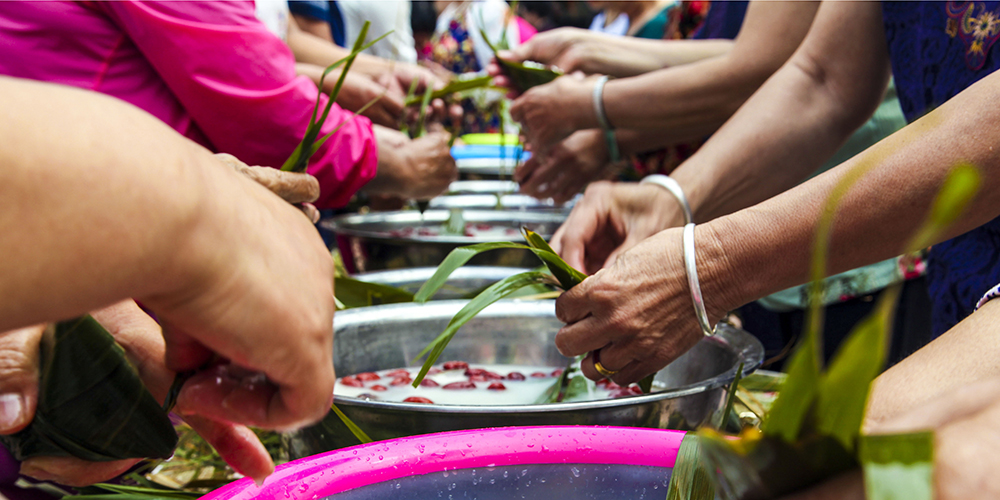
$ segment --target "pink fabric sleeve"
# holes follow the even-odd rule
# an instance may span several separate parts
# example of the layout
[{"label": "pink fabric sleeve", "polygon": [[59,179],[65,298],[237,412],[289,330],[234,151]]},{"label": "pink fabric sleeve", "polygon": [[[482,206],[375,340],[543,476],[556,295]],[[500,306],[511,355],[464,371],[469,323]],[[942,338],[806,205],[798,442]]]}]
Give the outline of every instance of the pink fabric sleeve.
[{"label": "pink fabric sleeve", "polygon": [[[295,76],[294,57],[289,48],[254,17],[253,2],[116,2],[100,2],[101,7],[123,29],[156,70],[218,151],[233,154],[248,164],[280,167],[303,136],[315,104],[317,88],[308,78]],[[322,129],[324,136],[345,120],[351,120],[318,150],[311,160],[308,171],[319,179],[322,194],[316,204],[322,208],[338,207],[346,204],[357,190],[374,177],[377,167],[377,147],[370,121],[362,117],[355,118],[335,104]],[[321,98],[321,110],[328,100],[324,94]]]}]

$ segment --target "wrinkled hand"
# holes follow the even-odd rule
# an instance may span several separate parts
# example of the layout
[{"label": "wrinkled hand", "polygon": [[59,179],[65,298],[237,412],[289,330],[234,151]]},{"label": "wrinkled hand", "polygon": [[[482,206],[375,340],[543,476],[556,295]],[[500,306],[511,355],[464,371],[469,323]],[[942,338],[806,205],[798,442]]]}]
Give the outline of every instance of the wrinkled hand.
[{"label": "wrinkled hand", "polygon": [[178,241],[173,264],[168,269],[184,270],[184,275],[172,276],[170,287],[154,295],[138,297],[160,319],[166,344],[167,368],[177,371],[196,370],[219,358],[223,367],[197,373],[182,386],[175,411],[184,416],[196,414],[219,421],[227,421],[269,429],[294,429],[320,420],[329,409],[334,383],[332,359],[333,271],[330,256],[315,228],[286,202],[252,182],[221,167],[212,174],[228,176],[227,182],[215,182],[213,195],[206,198],[203,212],[212,215],[195,220],[187,239]]},{"label": "wrinkled hand", "polygon": [[511,117],[522,125],[522,134],[530,145],[534,154],[547,154],[551,148],[577,130],[598,127],[594,113],[592,95],[596,79],[586,79],[568,74],[549,83],[531,88],[514,101],[511,106]]},{"label": "wrinkled hand", "polygon": [[[7,434],[19,431],[28,425],[33,418],[38,399],[38,364],[39,344],[45,325],[12,331],[0,334],[0,388],[3,420],[0,424],[0,432]],[[164,342],[158,325],[129,299],[92,314],[112,335],[123,348],[129,360],[137,369],[144,383],[160,402],[164,399],[175,375],[164,366]],[[261,480],[272,472],[274,467],[268,454],[252,431],[242,426],[217,422],[196,417],[187,422],[202,435],[237,472]],[[70,457],[35,457],[22,462],[21,473],[42,480],[48,480],[71,486],[81,486],[107,480],[123,473],[139,460],[131,459],[109,462],[92,462]]]},{"label": "wrinkled hand", "polygon": [[667,228],[683,225],[683,211],[676,200],[660,186],[630,183],[614,183],[602,181],[589,184],[583,197],[574,207],[570,215],[552,238],[552,247],[572,266],[592,274],[602,268],[611,266],[619,255],[651,236]]},{"label": "wrinkled hand", "polygon": [[593,181],[611,178],[616,172],[616,166],[608,161],[607,147],[601,131],[591,129],[576,132],[550,150],[547,155],[534,155],[517,168],[513,177],[520,185],[521,192],[542,199],[552,198],[556,203],[566,203]]},{"label": "wrinkled hand", "polygon": [[[600,350],[599,360],[607,370],[619,372],[610,378],[619,385],[626,385],[658,371],[695,345],[704,336],[693,312],[683,263],[680,227],[660,233],[643,241],[619,257],[612,266],[601,270],[560,296],[556,302],[556,316],[567,324],[557,334],[555,342],[561,354],[570,357],[590,353],[580,366],[584,375],[595,380],[603,378],[594,367],[594,351]],[[726,311],[705,301],[713,325]],[[711,279],[705,276],[703,282]]]},{"label": "wrinkled hand", "polygon": [[[587,30],[575,28],[558,28],[537,34],[514,49],[510,50],[498,51],[497,56],[503,59],[517,62],[532,61],[547,65],[555,66],[566,73],[571,73],[583,69],[588,55],[579,44],[591,38],[592,34]],[[498,86],[513,89],[511,83],[494,58],[487,67],[487,72],[494,77],[494,83]]]},{"label": "wrinkled hand", "polygon": [[454,160],[451,156],[448,144],[450,137],[448,133],[442,131],[429,133],[423,137],[411,140],[397,131],[377,128],[376,132],[379,145],[379,170],[375,178],[365,188],[369,194],[373,194],[419,200],[430,199],[445,191],[459,174]]},{"label": "wrinkled hand", "polygon": [[[370,102],[376,101],[360,114],[370,119],[375,123],[386,126],[395,127],[403,116],[404,110],[405,89],[400,89],[398,85],[390,86],[365,74],[349,71],[337,96],[336,103],[348,111],[357,112]],[[296,63],[296,73],[310,78],[315,83],[319,85],[322,74],[325,68],[317,65],[304,63]],[[323,92],[331,94],[339,77],[339,73],[333,72],[323,80]]]},{"label": "wrinkled hand", "polygon": [[317,179],[306,173],[284,172],[274,168],[258,166],[249,166],[230,154],[220,153],[215,155],[216,159],[232,168],[263,186],[289,203],[297,205],[313,223],[318,222],[320,213],[310,202],[315,201],[320,196],[320,187]]}]

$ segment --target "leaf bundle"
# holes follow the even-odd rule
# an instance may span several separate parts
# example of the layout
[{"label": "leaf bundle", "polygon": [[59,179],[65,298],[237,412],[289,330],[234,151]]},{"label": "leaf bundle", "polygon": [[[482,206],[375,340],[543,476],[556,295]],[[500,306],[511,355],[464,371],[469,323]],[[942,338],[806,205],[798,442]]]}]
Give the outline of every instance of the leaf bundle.
[{"label": "leaf bundle", "polygon": [[177,442],[177,435],[165,411],[143,384],[134,368],[126,359],[124,351],[98,322],[88,315],[50,325],[43,336],[40,349],[40,373],[38,403],[34,418],[29,426],[16,434],[0,437],[0,441],[20,460],[38,456],[71,456],[90,461],[109,461],[129,458],[170,457]]},{"label": "leaf bundle", "polygon": [[[350,119],[344,121],[326,136],[319,138],[319,134],[344,83],[347,74],[356,57],[362,52],[387,36],[392,32],[387,33],[367,44],[364,43],[371,23],[366,21],[349,55],[335,62],[326,68],[321,75],[317,99],[304,136],[291,155],[281,167],[281,171],[304,172],[312,155],[331,137],[343,127]],[[317,121],[317,116],[321,99],[323,83],[327,75],[340,66],[344,67],[340,75],[324,109]],[[353,115],[351,119],[364,111],[380,97],[378,97],[368,103]]]},{"label": "leaf bundle", "polygon": [[517,91],[522,93],[533,87],[549,83],[564,74],[560,69],[532,61],[518,61],[508,60],[497,56],[498,49],[490,42],[484,31],[480,30],[481,35],[494,53],[494,57],[503,71],[510,79]]}]

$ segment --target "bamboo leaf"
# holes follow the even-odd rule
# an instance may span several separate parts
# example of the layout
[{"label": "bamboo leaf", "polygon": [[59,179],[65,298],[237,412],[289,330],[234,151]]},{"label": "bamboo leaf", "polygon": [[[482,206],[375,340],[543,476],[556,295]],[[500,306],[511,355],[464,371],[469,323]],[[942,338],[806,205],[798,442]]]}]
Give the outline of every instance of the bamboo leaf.
[{"label": "bamboo leaf", "polygon": [[413,387],[417,387],[428,371],[437,360],[447,345],[461,327],[488,306],[526,286],[547,282],[549,276],[544,273],[530,271],[510,276],[492,285],[479,295],[470,301],[455,315],[441,334],[417,356],[417,360],[429,351],[428,356],[419,373],[413,381]]},{"label": "bamboo leaf", "polygon": [[[317,99],[302,141],[296,147],[290,156],[281,167],[281,171],[304,172],[313,153],[317,149],[314,144],[343,85],[346,75],[357,56],[362,52],[387,36],[392,32],[387,33],[367,44],[364,43],[370,24],[367,20],[361,30],[352,50],[349,55],[325,68],[319,81]],[[317,115],[321,99],[323,84],[327,75],[335,69],[343,65],[344,67],[332,92],[322,114],[317,121]]]},{"label": "bamboo leaf", "polygon": [[[456,78],[451,80],[446,86],[431,93],[431,99],[445,98],[453,94],[480,88],[484,88],[489,87],[492,83],[492,77],[488,75],[467,79]],[[415,84],[414,87],[414,92],[408,95],[404,102],[406,106],[410,106],[422,103],[422,97],[415,97]],[[414,79],[414,83],[418,82]]]},{"label": "bamboo leaf", "polygon": [[568,290],[586,279],[587,275],[575,269],[566,263],[562,258],[558,256],[547,242],[538,234],[526,228],[522,228],[522,234],[535,253],[560,283],[564,290]]},{"label": "bamboo leaf", "polygon": [[494,54],[494,57],[503,71],[510,77],[511,81],[519,92],[524,92],[535,86],[546,84],[563,75],[563,72],[553,67],[548,66],[532,61],[527,61],[521,62],[504,59],[497,56],[498,48],[492,44],[484,31],[480,28],[480,33],[482,37]]},{"label": "bamboo leaf", "polygon": [[861,436],[859,443],[859,454],[864,472],[866,498],[870,500],[932,500],[934,491],[933,484],[934,434],[928,431],[906,434]]},{"label": "bamboo leaf", "polygon": [[677,455],[676,461],[672,471],[667,493],[667,500],[711,500],[715,498],[715,486],[712,473],[706,466],[702,456],[702,447],[700,443],[700,436],[694,433],[687,433],[682,440]]},{"label": "bamboo leaf", "polygon": [[330,408],[358,440],[363,444],[371,443],[373,440],[355,423],[348,417],[334,404]]},{"label": "bamboo leaf", "polygon": [[335,282],[335,296],[345,308],[364,307],[383,304],[413,302],[413,295],[407,291],[387,285],[367,282],[347,277],[336,277]]},{"label": "bamboo leaf", "polygon": [[362,114],[383,97],[384,97],[385,93],[383,93],[369,101],[350,116],[339,124],[329,133],[314,143],[312,147],[311,155],[316,153],[323,144],[345,126],[352,121],[358,116]]},{"label": "bamboo leaf", "polygon": [[727,427],[729,417],[733,410],[733,406],[735,401],[737,389],[743,373],[744,363],[740,362],[736,375],[728,389],[727,401],[723,411],[723,415],[720,427],[720,429],[726,429]]},{"label": "bamboo leaf", "polygon": [[656,372],[648,375],[639,381],[638,385],[644,394],[648,394],[652,392],[652,385],[655,380]]},{"label": "bamboo leaf", "polygon": [[490,242],[461,247],[451,251],[435,272],[421,287],[414,296],[414,302],[423,303],[430,299],[445,283],[450,275],[477,254],[487,251],[504,248],[519,248],[531,250],[528,246],[522,244],[510,242]]},{"label": "bamboo leaf", "polygon": [[845,449],[853,451],[856,439],[860,432],[871,382],[881,371],[885,363],[894,309],[900,291],[897,285],[884,291],[873,313],[859,323],[841,346],[820,382],[816,403],[816,427],[821,434],[831,436],[838,440]]},{"label": "bamboo leaf", "polygon": [[816,396],[820,377],[818,351],[813,336],[807,336],[800,346],[793,354],[790,360],[785,383],[767,419],[761,427],[765,435],[779,437],[787,442],[793,442],[798,438],[809,409]]}]

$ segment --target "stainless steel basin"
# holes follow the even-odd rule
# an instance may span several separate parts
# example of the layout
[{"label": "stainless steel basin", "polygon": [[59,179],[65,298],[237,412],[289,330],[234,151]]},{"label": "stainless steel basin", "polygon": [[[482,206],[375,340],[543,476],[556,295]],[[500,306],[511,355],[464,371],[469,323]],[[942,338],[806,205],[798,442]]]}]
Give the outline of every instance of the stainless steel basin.
[{"label": "stainless steel basin", "polygon": [[[392,233],[405,228],[439,227],[448,220],[451,211],[429,210],[421,214],[417,211],[379,212],[341,216],[320,222],[322,229],[334,232],[336,244],[347,268],[352,274],[379,270],[438,266],[450,251],[460,246],[497,240],[496,236],[480,237],[458,235],[450,236],[399,236]],[[520,229],[523,225],[549,239],[567,215],[561,212],[497,211],[462,210],[463,217],[466,223],[486,223],[513,229],[506,236],[506,241],[523,242]],[[530,251],[517,249],[501,249],[482,254],[472,259],[468,265],[516,267],[536,267],[541,263]]]},{"label": "stainless steel basin", "polygon": [[[683,429],[692,429],[709,421],[725,405],[726,389],[742,361],[747,373],[760,365],[763,355],[762,345],[749,333],[721,323],[716,335],[702,340],[690,351],[660,371],[655,379],[669,389],[650,394],[611,400],[537,405],[485,406],[433,405],[335,398],[336,405],[375,440],[443,431],[490,427],[538,425],[604,425]],[[335,320],[336,332],[334,360],[339,375],[409,366],[413,357],[441,332],[465,301],[440,301],[423,304],[396,304],[337,312]],[[562,323],[554,317],[554,301],[526,301],[512,300],[495,304],[484,311],[461,330],[445,350],[441,360],[461,359],[469,362],[559,366],[568,361],[556,351],[553,340]],[[295,458],[357,444],[353,434],[331,413],[321,423],[285,436],[290,452]]]}]

